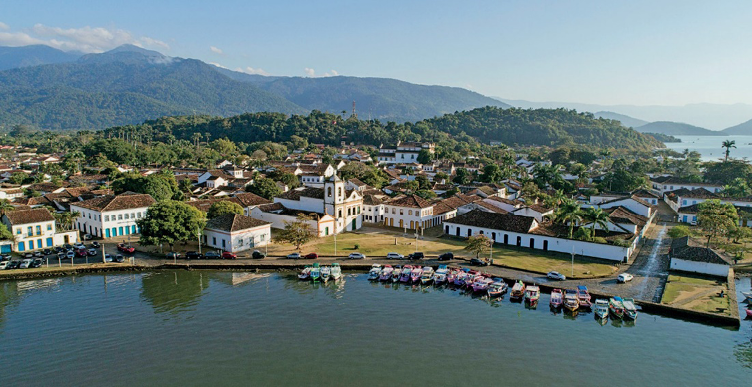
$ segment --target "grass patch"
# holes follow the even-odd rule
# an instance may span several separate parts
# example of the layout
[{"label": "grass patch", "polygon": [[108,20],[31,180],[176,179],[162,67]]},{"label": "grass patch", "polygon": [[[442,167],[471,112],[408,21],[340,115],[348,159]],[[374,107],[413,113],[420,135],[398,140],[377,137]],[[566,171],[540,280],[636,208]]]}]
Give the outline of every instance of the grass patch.
[{"label": "grass patch", "polygon": [[[667,282],[661,302],[669,305],[697,311],[723,314],[730,315],[730,307],[727,284],[723,281],[696,276],[688,275],[670,275]],[[722,298],[718,295],[722,290],[725,294]],[[723,309],[722,313],[719,309]]]}]

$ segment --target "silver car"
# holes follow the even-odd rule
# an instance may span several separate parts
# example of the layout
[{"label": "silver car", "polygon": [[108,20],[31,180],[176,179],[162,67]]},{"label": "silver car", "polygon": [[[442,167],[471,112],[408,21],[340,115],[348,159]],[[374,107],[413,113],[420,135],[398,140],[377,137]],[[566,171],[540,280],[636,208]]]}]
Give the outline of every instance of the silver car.
[{"label": "silver car", "polygon": [[30,259],[24,259],[19,266],[20,269],[25,269],[29,268],[32,262],[32,260]]},{"label": "silver car", "polygon": [[395,252],[391,252],[386,255],[386,259],[404,259],[404,256],[401,254]]},{"label": "silver car", "polygon": [[350,254],[349,254],[348,258],[351,259],[365,259],[366,257],[365,255],[360,253],[355,252]]}]

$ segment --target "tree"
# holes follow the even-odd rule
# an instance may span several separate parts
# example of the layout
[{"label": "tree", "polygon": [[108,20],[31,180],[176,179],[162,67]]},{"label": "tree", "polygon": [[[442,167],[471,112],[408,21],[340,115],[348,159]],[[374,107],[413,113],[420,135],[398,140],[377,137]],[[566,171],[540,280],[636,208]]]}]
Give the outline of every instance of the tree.
[{"label": "tree", "polygon": [[5,224],[0,224],[0,240],[14,240],[14,236],[12,233]]},{"label": "tree", "polygon": [[576,224],[582,220],[582,211],[578,203],[570,199],[566,199],[554,214],[554,218],[557,223],[564,225],[568,224],[569,228],[568,237],[571,239],[573,235],[573,231]]},{"label": "tree", "polygon": [[736,178],[729,184],[724,186],[722,193],[727,196],[734,198],[742,198],[748,196],[752,194],[752,190],[749,186],[746,180],[742,178]]},{"label": "tree", "polygon": [[32,132],[31,128],[26,125],[20,124],[18,125],[14,125],[12,129],[10,130],[9,135],[12,137],[24,137],[30,135]]},{"label": "tree", "polygon": [[425,189],[420,189],[415,192],[415,196],[416,195],[424,199],[429,200],[434,198],[437,196],[435,192],[431,190]]},{"label": "tree", "polygon": [[670,238],[675,239],[690,235],[691,233],[690,229],[688,226],[684,225],[678,225],[673,227],[669,230],[667,234]]},{"label": "tree", "polygon": [[707,234],[708,238],[706,247],[709,247],[712,238],[718,235],[725,235],[738,224],[738,214],[732,203],[722,203],[720,200],[714,199],[702,202],[698,206],[697,218],[699,227]]},{"label": "tree", "polygon": [[464,249],[469,251],[475,253],[477,259],[481,254],[487,253],[491,247],[491,239],[482,234],[479,234],[468,237],[467,244]]},{"label": "tree", "polygon": [[433,159],[433,153],[426,149],[421,149],[416,160],[417,160],[418,163],[423,164],[429,164]]},{"label": "tree", "polygon": [[200,210],[183,202],[170,200],[166,200],[153,204],[148,210],[146,216],[136,221],[141,231],[140,243],[143,245],[155,245],[168,244],[171,251],[175,243],[184,241],[196,239],[206,223],[204,215]]},{"label": "tree", "polygon": [[57,228],[66,231],[73,229],[73,226],[76,219],[80,217],[80,213],[76,211],[71,212],[53,213],[53,217],[55,218]]},{"label": "tree", "polygon": [[582,218],[587,222],[591,223],[591,236],[594,237],[595,235],[595,229],[597,225],[599,227],[607,233],[608,233],[608,223],[610,219],[608,214],[600,208],[596,207],[588,207],[584,212]]},{"label": "tree", "polygon": [[462,185],[468,184],[470,182],[471,176],[467,169],[463,168],[458,168],[455,172],[455,176],[453,180],[456,183]]},{"label": "tree", "polygon": [[253,184],[246,186],[246,191],[250,192],[270,200],[274,197],[280,195],[282,191],[273,180],[266,178],[260,177],[255,179]]},{"label": "tree", "polygon": [[160,201],[172,199],[178,199],[174,197],[176,193],[181,192],[173,176],[169,176],[161,173],[157,173],[147,176],[143,176],[134,173],[125,175],[117,179],[112,182],[112,188],[115,193],[119,194],[127,191],[151,195],[155,200]]},{"label": "tree", "polygon": [[227,214],[243,214],[243,208],[237,203],[225,200],[222,200],[211,205],[207,213],[207,218],[211,219]]},{"label": "tree", "polygon": [[728,237],[732,239],[735,244],[741,239],[747,239],[752,237],[752,229],[742,226],[736,226],[729,230]]},{"label": "tree", "polygon": [[418,189],[423,190],[430,190],[432,187],[432,185],[428,178],[424,175],[420,175],[416,176],[415,181],[417,181],[419,185]]},{"label": "tree", "polygon": [[21,171],[12,173],[8,180],[13,184],[17,185],[21,185],[25,183],[29,177],[26,173],[22,172]]},{"label": "tree", "polygon": [[4,215],[8,212],[15,210],[15,208],[8,199],[0,199],[0,216]]},{"label": "tree", "polygon": [[496,183],[500,182],[507,177],[504,171],[500,168],[498,164],[493,163],[484,166],[483,171],[483,180],[490,183]]},{"label": "tree", "polygon": [[730,152],[730,148],[736,148],[734,140],[724,140],[722,144],[722,148],[725,148],[725,157],[724,161],[728,161],[729,156]]},{"label": "tree", "polygon": [[290,222],[284,221],[285,227],[276,238],[277,241],[283,243],[292,243],[299,252],[301,250],[301,246],[319,237],[316,231],[309,223],[314,219],[310,216],[301,214],[294,221]]},{"label": "tree", "polygon": [[724,184],[731,184],[735,179],[740,178],[748,181],[750,176],[752,176],[752,165],[743,160],[732,159],[725,162],[713,162],[705,163],[705,169],[703,177],[706,182]]}]

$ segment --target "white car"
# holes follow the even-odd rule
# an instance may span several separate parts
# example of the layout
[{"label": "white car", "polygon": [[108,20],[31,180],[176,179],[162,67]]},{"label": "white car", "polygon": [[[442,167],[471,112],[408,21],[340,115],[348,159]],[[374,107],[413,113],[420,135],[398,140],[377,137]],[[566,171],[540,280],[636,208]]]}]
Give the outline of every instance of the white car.
[{"label": "white car", "polygon": [[386,259],[404,259],[404,256],[401,254],[395,252],[391,252],[386,255]]},{"label": "white car", "polygon": [[628,273],[621,273],[617,278],[617,282],[620,283],[625,283],[630,281],[634,278],[633,275],[632,275]]},{"label": "white car", "polygon": [[350,253],[348,257],[350,259],[364,259],[367,257],[363,254],[359,253],[355,252],[356,253]]},{"label": "white car", "polygon": [[5,270],[9,264],[11,262],[9,261],[3,261],[1,262],[0,263],[0,270]]},{"label": "white car", "polygon": [[29,268],[32,261],[31,259],[24,259],[19,266],[20,269],[25,269]]},{"label": "white car", "polygon": [[550,279],[557,280],[561,281],[566,280],[566,277],[562,274],[555,271],[551,271],[547,273],[547,278]]},{"label": "white car", "polygon": [[75,255],[74,251],[69,251],[66,253],[66,257],[69,259],[73,259],[75,256]]},{"label": "white car", "polygon": [[73,246],[74,248],[78,250],[79,249],[85,249],[85,245],[84,244],[79,242],[80,243],[75,243]]}]

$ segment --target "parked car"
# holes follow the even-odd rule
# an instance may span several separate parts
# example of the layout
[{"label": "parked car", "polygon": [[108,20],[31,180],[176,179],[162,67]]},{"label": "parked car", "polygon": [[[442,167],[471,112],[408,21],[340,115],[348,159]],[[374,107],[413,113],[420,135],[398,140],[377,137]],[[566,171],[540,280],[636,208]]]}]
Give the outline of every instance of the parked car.
[{"label": "parked car", "polygon": [[299,259],[301,258],[301,254],[297,253],[293,253],[286,256],[287,259]]},{"label": "parked car", "polygon": [[41,258],[45,255],[41,252],[43,251],[36,251],[32,254],[32,256],[37,258]]},{"label": "parked car", "polygon": [[438,259],[439,261],[452,260],[454,259],[454,254],[451,252],[447,252],[438,256]]},{"label": "parked car", "polygon": [[365,259],[366,257],[364,254],[356,252],[352,253],[350,253],[348,257],[350,259]]},{"label": "parked car", "polygon": [[54,251],[58,253],[63,252],[65,249],[64,248],[60,246],[56,246],[55,248],[54,246]]},{"label": "parked car", "polygon": [[121,243],[117,245],[117,249],[122,252],[130,254],[135,252],[135,248],[130,245],[127,245],[123,243]]},{"label": "parked car", "polygon": [[21,269],[25,269],[29,268],[32,262],[32,260],[30,259],[25,259],[20,263],[19,268]]},{"label": "parked car", "polygon": [[66,258],[71,259],[73,259],[75,257],[75,253],[71,250],[66,253]]},{"label": "parked car", "polygon": [[401,254],[395,252],[391,252],[386,255],[386,259],[404,259],[404,256]]},{"label": "parked car", "polygon": [[41,258],[37,258],[32,262],[30,266],[33,268],[40,268],[42,265],[43,267],[44,262]]},{"label": "parked car", "polygon": [[114,258],[115,263],[116,262],[119,263],[123,263],[125,260],[123,255],[119,254]]},{"label": "parked car", "polygon": [[167,258],[170,259],[175,259],[180,258],[180,254],[176,252],[168,252],[166,255]]},{"label": "parked car", "polygon": [[91,247],[98,249],[101,247],[99,243],[97,241],[93,241],[91,244]]},{"label": "parked car", "polygon": [[625,283],[630,281],[634,278],[632,274],[627,273],[623,273],[617,276],[617,283]]},{"label": "parked car", "polygon": [[188,251],[187,253],[186,251],[185,258],[188,259],[201,259],[203,256],[203,254],[201,254],[195,251]]},{"label": "parked car", "polygon": [[78,257],[85,257],[88,255],[88,251],[84,248],[82,248],[75,251],[75,255]]},{"label": "parked car", "polygon": [[81,249],[85,248],[85,245],[83,243],[79,242],[78,242],[74,244],[73,243],[73,248],[77,249]]},{"label": "parked car", "polygon": [[224,251],[221,256],[223,260],[224,259],[237,259],[237,255],[235,253]]},{"label": "parked car", "polygon": [[112,255],[108,254],[105,254],[104,259],[105,262],[108,263],[113,262],[113,258]]},{"label": "parked car", "polygon": [[32,253],[27,253],[23,254],[23,257],[27,259],[30,259],[34,257],[34,254]]},{"label": "parked car", "polygon": [[97,250],[93,248],[89,248],[87,251],[88,255],[91,256],[96,256],[97,254]]},{"label": "parked car", "polygon": [[44,249],[43,252],[44,255],[51,255],[53,253],[52,250],[48,249]]},{"label": "parked car", "polygon": [[4,270],[7,269],[7,268],[10,263],[10,261],[4,261],[0,262],[0,270]]},{"label": "parked car", "polygon": [[92,235],[88,234],[84,234],[83,237],[84,240],[88,240],[92,239]]},{"label": "parked car", "polygon": [[4,254],[0,256],[0,261],[9,261],[11,260],[11,256],[8,254]]},{"label": "parked car", "polygon": [[66,259],[66,253],[62,252],[58,252],[60,253],[57,253],[57,258],[63,260],[61,259]]},{"label": "parked car", "polygon": [[16,260],[17,261],[10,261],[10,262],[6,268],[7,269],[18,269],[20,265],[21,262]]},{"label": "parked car", "polygon": [[209,259],[217,259],[221,258],[221,254],[219,252],[215,251],[209,251],[204,254],[204,258]]},{"label": "parked car", "polygon": [[472,258],[469,263],[474,266],[489,266],[490,264],[488,261],[476,258]]},{"label": "parked car", "polygon": [[67,250],[69,250],[73,248],[73,246],[71,244],[67,243],[63,245],[63,248]]},{"label": "parked car", "polygon": [[425,257],[423,252],[415,252],[417,253],[413,253],[408,256],[408,259],[413,260],[417,260],[424,259]]},{"label": "parked car", "polygon": [[566,277],[562,274],[558,272],[554,271],[551,271],[547,273],[547,277],[548,279],[557,280],[561,281],[566,280]]},{"label": "parked car", "polygon": [[265,254],[264,254],[257,250],[254,250],[252,254],[252,258],[255,259],[261,259],[265,258]]},{"label": "parked car", "polygon": [[318,254],[314,252],[313,252],[304,256],[305,259],[318,259]]}]

